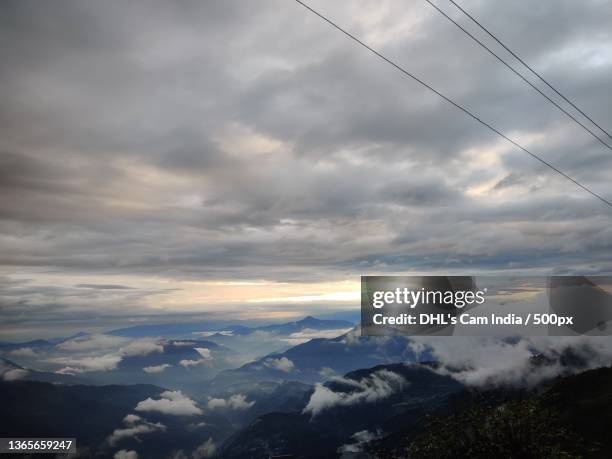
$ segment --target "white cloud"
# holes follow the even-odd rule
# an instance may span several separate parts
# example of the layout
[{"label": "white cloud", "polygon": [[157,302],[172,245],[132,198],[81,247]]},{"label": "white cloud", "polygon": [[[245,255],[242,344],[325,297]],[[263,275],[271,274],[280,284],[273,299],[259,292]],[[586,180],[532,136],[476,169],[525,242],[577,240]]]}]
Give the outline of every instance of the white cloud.
[{"label": "white cloud", "polygon": [[199,365],[206,364],[209,362],[207,359],[200,359],[192,360],[188,359],[184,359],[179,362],[179,366],[180,365],[186,368]]},{"label": "white cloud", "polygon": [[138,455],[136,451],[132,450],[119,450],[114,454],[113,459],[138,459]]},{"label": "white cloud", "polygon": [[363,444],[377,439],[383,437],[383,432],[379,430],[375,432],[371,432],[367,430],[363,430],[355,433],[350,437],[355,441],[352,443],[343,445],[339,448],[339,452],[344,453],[360,453],[363,449]]},{"label": "white cloud", "polygon": [[120,354],[125,357],[144,356],[153,353],[163,353],[164,347],[156,341],[147,339],[140,339],[132,342],[125,346],[120,349]]},{"label": "white cloud", "polygon": [[149,398],[138,403],[135,409],[137,411],[157,411],[165,414],[189,416],[202,414],[202,411],[193,400],[186,396],[180,391],[166,391],[160,394],[160,399],[156,400]]},{"label": "white cloud", "polygon": [[27,375],[28,371],[11,364],[7,363],[7,361],[0,359],[0,376],[2,380],[7,381],[12,381],[16,380],[21,379]]},{"label": "white cloud", "polygon": [[166,363],[154,366],[148,366],[143,368],[143,371],[147,373],[160,373],[164,371],[166,369],[172,367],[172,365]]},{"label": "white cloud", "polygon": [[194,348],[194,350],[198,352],[204,359],[212,359],[211,351],[209,349],[205,348]]},{"label": "white cloud", "polygon": [[210,337],[214,335],[229,336],[233,336],[234,332],[233,331],[225,330],[222,330],[218,331],[211,331],[197,332],[193,332],[194,335],[196,335],[204,337]]},{"label": "white cloud", "polygon": [[25,378],[28,374],[30,372],[26,371],[28,370],[15,368],[16,369],[11,369],[7,371],[2,374],[2,379],[5,381],[14,381],[19,380]]},{"label": "white cloud", "polygon": [[179,364],[184,367],[187,368],[195,366],[204,364],[208,364],[213,358],[210,350],[206,348],[198,347],[193,349],[203,358],[199,359],[185,359],[180,361]]},{"label": "white cloud", "polygon": [[342,340],[343,343],[350,346],[350,345],[359,344],[361,336],[361,327],[358,325],[345,334]]},{"label": "white cloud", "polygon": [[[443,374],[448,374],[467,385],[495,384],[499,381],[505,381],[511,384],[526,374],[530,366],[530,358],[533,354],[527,341],[521,340],[517,343],[509,343],[501,339],[487,337],[471,338],[453,337],[452,343],[444,339],[438,340],[420,340],[428,343],[432,347],[432,353],[437,361],[441,362],[442,368],[438,371]],[[416,353],[420,348],[420,343],[414,344]]]},{"label": "white cloud", "polygon": [[330,378],[336,375],[335,371],[331,368],[327,367],[323,367],[319,370],[318,374],[325,378]]},{"label": "white cloud", "polygon": [[274,333],[262,330],[257,330],[251,333],[250,332],[250,336],[255,338],[262,339],[267,339],[275,336],[275,334]]},{"label": "white cloud", "polygon": [[237,410],[247,409],[251,407],[255,404],[255,401],[246,402],[246,396],[241,394],[233,394],[230,398],[226,400],[221,398],[211,398],[208,400],[207,407],[210,409],[225,408]]},{"label": "white cloud", "polygon": [[13,350],[14,351],[9,352],[10,355],[16,357],[22,357],[33,358],[38,357],[36,353],[33,349],[26,347],[25,348],[21,348]]},{"label": "white cloud", "polygon": [[316,338],[324,338],[328,339],[335,338],[348,332],[353,328],[346,328],[342,329],[319,330],[309,329],[304,329],[299,332],[291,333],[287,338],[282,339],[292,345],[296,345],[304,343]]},{"label": "white cloud", "polygon": [[320,383],[316,384],[315,390],[303,412],[310,413],[313,417],[325,410],[337,406],[346,406],[361,403],[371,403],[388,397],[394,393],[400,391],[408,382],[400,375],[384,369],[375,372],[369,376],[357,381],[345,378],[332,378],[335,382],[350,386],[353,390],[346,392],[335,392],[326,386]]},{"label": "white cloud", "polygon": [[127,424],[133,424],[142,420],[143,419],[139,416],[134,414],[129,414],[125,416],[123,422]]},{"label": "white cloud", "polygon": [[295,365],[291,360],[286,357],[282,357],[277,359],[275,358],[270,358],[266,359],[263,363],[266,367],[285,372],[289,373],[295,369]]},{"label": "white cloud", "polygon": [[125,426],[119,429],[115,429],[111,435],[106,439],[109,445],[114,446],[123,439],[128,438],[138,438],[138,435],[159,431],[166,431],[166,426],[160,423],[151,423],[134,414],[128,414],[123,421]]},{"label": "white cloud", "polygon": [[[127,338],[101,334],[95,334],[70,340],[56,346],[60,350],[72,354],[68,356],[51,358],[48,362],[62,364],[64,366],[55,373],[62,374],[76,374],[95,371],[107,371],[116,369],[118,364],[126,357],[143,356],[154,352],[163,353],[163,345],[154,340],[148,339],[139,339],[131,341]],[[106,354],[100,355],[94,354],[102,350],[106,350]]]},{"label": "white cloud", "polygon": [[194,341],[174,340],[176,341],[172,341],[172,345],[178,347],[183,347],[192,346],[196,344]]},{"label": "white cloud", "polygon": [[122,360],[121,356],[114,354],[105,354],[107,355],[96,356],[74,357],[60,357],[48,360],[51,362],[65,365],[65,367],[57,371],[58,374],[74,374],[97,371],[108,371],[116,369],[118,363]]},{"label": "white cloud", "polygon": [[61,350],[75,352],[92,351],[104,349],[115,348],[130,340],[127,338],[101,334],[94,334],[77,338],[58,344],[56,347]]},{"label": "white cloud", "polygon": [[202,459],[212,457],[215,453],[217,449],[216,445],[211,437],[208,440],[200,445],[193,451],[192,456],[193,459]]}]

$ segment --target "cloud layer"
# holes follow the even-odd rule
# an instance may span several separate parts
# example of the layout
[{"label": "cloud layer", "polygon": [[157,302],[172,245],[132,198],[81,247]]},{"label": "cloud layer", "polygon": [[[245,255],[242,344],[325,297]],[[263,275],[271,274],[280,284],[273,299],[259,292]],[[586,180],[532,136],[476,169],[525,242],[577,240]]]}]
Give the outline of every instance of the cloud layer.
[{"label": "cloud layer", "polygon": [[[195,305],[217,310],[195,294],[180,296],[186,280],[259,280],[291,282],[355,279],[364,273],[514,270],[609,271],[612,234],[609,209],[390,68],[293,2],[194,1],[108,2],[61,0],[48,4],[25,0],[2,3],[0,96],[0,313],[6,331],[27,321],[42,328],[45,319],[116,318],[159,306],[155,311]],[[612,195],[611,154],[424,3],[393,0],[341,4],[312,0],[313,6],[537,153],[609,199]],[[464,2],[469,10],[597,120],[612,119],[610,8],[603,8],[600,0],[523,2]],[[226,291],[218,300],[228,308],[237,308]]]},{"label": "cloud layer", "polygon": [[544,380],[560,375],[608,365],[612,362],[612,344],[607,337],[526,337],[519,339],[509,339],[497,337],[415,337],[409,345],[414,352],[418,353],[428,349],[441,366],[437,371],[449,375],[470,386],[532,386]]},{"label": "cloud layer", "polygon": [[166,430],[166,426],[160,423],[152,423],[147,421],[136,415],[130,414],[123,419],[124,426],[114,430],[112,434],[106,439],[110,446],[114,446],[122,440],[128,438],[138,438],[140,435],[155,432],[162,432]]},{"label": "cloud layer", "polygon": [[350,390],[346,391],[335,391],[325,385],[319,383],[315,386],[315,390],[303,411],[312,415],[313,417],[328,409],[340,406],[347,406],[362,403],[371,403],[388,397],[393,394],[402,390],[408,383],[403,376],[384,369],[375,372],[371,375],[358,381],[351,379],[338,377],[332,378],[333,382],[341,384]]}]

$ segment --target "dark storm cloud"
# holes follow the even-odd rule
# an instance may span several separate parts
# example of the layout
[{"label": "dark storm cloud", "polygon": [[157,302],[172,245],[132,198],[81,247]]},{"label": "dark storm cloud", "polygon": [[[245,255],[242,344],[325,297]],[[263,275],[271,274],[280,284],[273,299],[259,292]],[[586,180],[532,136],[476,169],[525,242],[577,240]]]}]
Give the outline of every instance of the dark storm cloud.
[{"label": "dark storm cloud", "polygon": [[[367,269],[388,270],[550,268],[597,271],[610,267],[605,257],[612,243],[610,210],[362,49],[291,1],[128,2],[61,1],[42,2],[3,1],[0,23],[0,259],[4,274],[41,270],[54,273],[160,275],[170,278],[309,280],[354,278]],[[313,0],[314,5],[436,87],[608,198],[612,155],[423,2],[355,2],[332,4]],[[611,81],[612,10],[599,0],[550,2],[465,2],[465,6],[604,126],[612,118]],[[80,293],[105,289],[72,288]],[[438,2],[444,9],[457,16],[445,2]]]}]

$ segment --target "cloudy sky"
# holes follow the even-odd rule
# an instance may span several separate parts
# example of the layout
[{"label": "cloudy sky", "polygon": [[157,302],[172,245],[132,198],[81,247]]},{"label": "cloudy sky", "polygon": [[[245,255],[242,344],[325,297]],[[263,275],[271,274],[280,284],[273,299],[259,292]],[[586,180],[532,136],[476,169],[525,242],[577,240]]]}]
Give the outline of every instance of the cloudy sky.
[{"label": "cloudy sky", "polygon": [[[360,275],[382,273],[479,273],[493,271],[611,273],[612,210],[541,165],[381,61],[291,0],[147,1],[14,1],[3,1],[0,10],[0,316],[3,335],[36,333],[53,323],[97,326],[171,314],[222,313],[226,317],[278,319],[357,306]],[[452,25],[424,1],[332,1],[312,0],[313,6],[512,137],[608,199],[612,198],[612,154]],[[612,130],[612,5],[607,1],[464,1],[464,6],[603,126]],[[435,3],[482,36],[444,0]]]}]

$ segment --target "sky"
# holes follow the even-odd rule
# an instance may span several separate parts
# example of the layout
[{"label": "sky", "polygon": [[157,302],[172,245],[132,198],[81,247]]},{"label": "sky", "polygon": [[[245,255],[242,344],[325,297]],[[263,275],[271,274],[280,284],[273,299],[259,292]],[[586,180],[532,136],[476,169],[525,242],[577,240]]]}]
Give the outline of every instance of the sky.
[{"label": "sky", "polygon": [[[146,320],[164,321],[203,314],[222,318],[277,320],[358,308],[360,275],[382,274],[575,273],[611,273],[612,210],[390,67],[291,0],[132,1],[7,1],[0,5],[0,319],[0,337],[52,334],[57,330],[107,327]],[[608,199],[612,198],[612,154],[424,2],[311,0],[315,8],[511,137]],[[609,132],[612,127],[612,28],[612,5],[600,0],[487,1],[465,0],[461,4]],[[435,3],[479,37],[484,36],[444,0]]]}]

